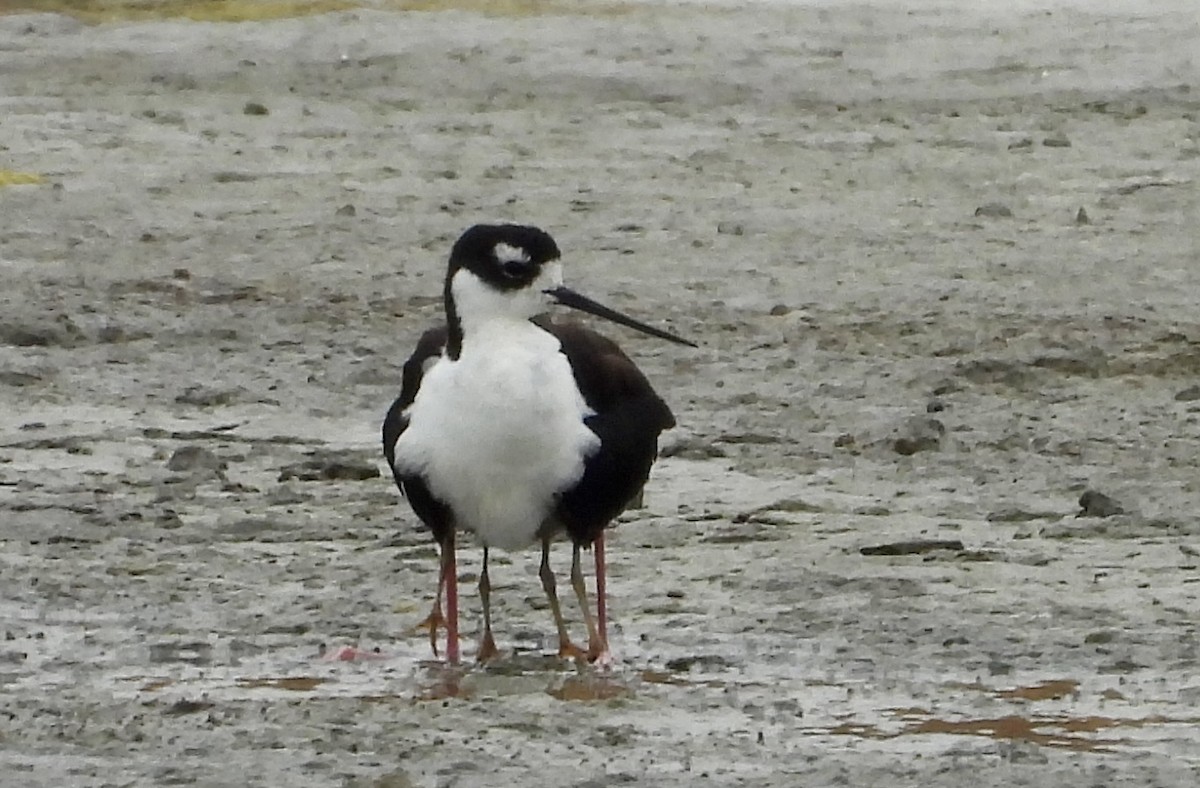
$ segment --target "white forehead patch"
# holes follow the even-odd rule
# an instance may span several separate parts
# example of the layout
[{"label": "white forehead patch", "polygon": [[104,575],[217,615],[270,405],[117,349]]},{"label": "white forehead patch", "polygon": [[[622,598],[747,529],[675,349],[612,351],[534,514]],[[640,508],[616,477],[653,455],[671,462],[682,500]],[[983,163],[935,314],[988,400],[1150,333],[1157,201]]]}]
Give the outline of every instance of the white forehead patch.
[{"label": "white forehead patch", "polygon": [[513,262],[524,263],[529,262],[530,258],[528,253],[525,249],[500,242],[495,245],[493,252],[498,262],[502,263]]}]

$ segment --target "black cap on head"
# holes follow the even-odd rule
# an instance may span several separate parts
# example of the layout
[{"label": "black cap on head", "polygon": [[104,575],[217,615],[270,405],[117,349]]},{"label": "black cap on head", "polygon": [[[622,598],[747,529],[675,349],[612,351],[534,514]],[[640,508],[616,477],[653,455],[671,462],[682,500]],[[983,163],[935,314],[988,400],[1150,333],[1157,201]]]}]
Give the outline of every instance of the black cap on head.
[{"label": "black cap on head", "polygon": [[512,224],[479,224],[471,227],[460,236],[451,250],[448,276],[452,278],[456,271],[462,268],[469,270],[487,284],[500,290],[513,290],[527,286],[537,277],[542,265],[561,256],[554,239],[538,227]]}]

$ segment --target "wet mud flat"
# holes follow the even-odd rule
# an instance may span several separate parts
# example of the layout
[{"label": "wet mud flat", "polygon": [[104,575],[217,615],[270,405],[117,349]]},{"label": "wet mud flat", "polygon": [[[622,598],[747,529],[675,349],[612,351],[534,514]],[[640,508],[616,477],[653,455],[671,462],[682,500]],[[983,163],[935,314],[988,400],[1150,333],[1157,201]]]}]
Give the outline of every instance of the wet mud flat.
[{"label": "wet mud flat", "polygon": [[[1200,766],[1198,427],[1200,360],[1198,25],[1189,4],[1080,3],[987,10],[940,4],[734,7],[514,4],[488,17],[471,4],[418,13],[379,8],[221,25],[177,18],[85,24],[61,15],[0,15],[0,273],[0,785],[703,785],[1194,786]],[[436,552],[386,478],[376,433],[418,331],[437,320],[445,254],[464,226],[488,218],[537,222],[560,241],[572,285],[702,342],[695,352],[610,329],[673,406],[681,426],[667,437],[643,508],[626,513],[610,538],[610,599],[619,664],[603,674],[542,657],[553,635],[531,552],[494,558],[496,636],[509,654],[494,666],[447,673],[412,626],[426,614],[436,580]],[[465,629],[477,626],[476,550],[460,554]],[[338,661],[348,645],[370,658]]]}]

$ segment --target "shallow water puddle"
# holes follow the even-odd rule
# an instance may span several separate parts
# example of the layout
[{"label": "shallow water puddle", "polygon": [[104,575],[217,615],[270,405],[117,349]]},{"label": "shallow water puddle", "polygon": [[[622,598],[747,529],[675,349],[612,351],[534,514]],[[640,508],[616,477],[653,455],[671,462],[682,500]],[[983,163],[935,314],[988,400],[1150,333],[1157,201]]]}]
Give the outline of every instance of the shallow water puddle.
[{"label": "shallow water puddle", "polygon": [[543,692],[561,701],[574,702],[604,701],[634,696],[633,684],[640,680],[640,676],[589,672],[564,674],[560,660],[554,659],[551,667],[519,667],[514,664],[503,663],[475,669],[453,668],[443,665],[426,666],[426,677],[414,699],[419,702],[474,698],[481,695],[517,695]]},{"label": "shallow water puddle", "polygon": [[474,688],[468,684],[464,686],[464,679],[467,675],[467,669],[434,662],[421,664],[426,672],[425,680],[421,685],[414,699],[418,702],[440,701],[454,699],[471,699],[475,693]]},{"label": "shallow water puddle", "polygon": [[568,677],[560,686],[547,689],[547,693],[558,700],[580,702],[604,701],[633,696],[633,689],[618,676],[598,675],[584,675]]}]

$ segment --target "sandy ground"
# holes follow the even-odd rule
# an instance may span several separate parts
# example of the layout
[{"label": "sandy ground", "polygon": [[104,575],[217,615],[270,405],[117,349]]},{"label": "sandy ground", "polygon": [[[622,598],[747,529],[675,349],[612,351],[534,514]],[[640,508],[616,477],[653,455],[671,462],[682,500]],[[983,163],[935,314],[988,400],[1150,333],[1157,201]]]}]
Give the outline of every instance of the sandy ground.
[{"label": "sandy ground", "polygon": [[[1200,25],[1190,1],[978,8],[978,3],[712,7],[577,6],[489,18],[465,10],[407,14],[370,10],[235,25],[164,21],[87,25],[53,14],[0,17],[0,228],[0,784],[271,786],[963,786],[1194,786],[1200,773],[1200,520],[1200,257]],[[376,432],[417,332],[435,321],[447,247],[466,225],[491,218],[536,222],[556,235],[578,289],[701,341],[695,352],[611,328],[677,412],[643,509],[626,515],[610,539],[616,669],[600,676],[537,656],[553,633],[530,551],[495,560],[497,636],[510,655],[492,668],[445,677],[412,627],[433,599],[435,551],[384,475]],[[461,552],[466,629],[477,628],[476,549]],[[1076,518],[1085,490],[1111,495],[1124,513]],[[318,654],[349,644],[380,650],[380,660],[331,662]],[[915,539],[945,542],[902,550],[861,550]]]}]

